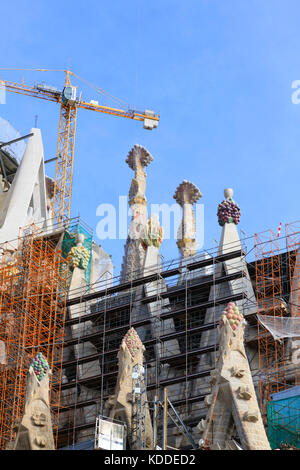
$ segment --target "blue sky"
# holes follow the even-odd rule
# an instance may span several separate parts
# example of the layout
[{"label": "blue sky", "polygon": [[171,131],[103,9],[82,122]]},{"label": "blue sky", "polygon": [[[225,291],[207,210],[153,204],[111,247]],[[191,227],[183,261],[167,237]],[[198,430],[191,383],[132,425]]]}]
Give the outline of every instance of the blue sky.
[{"label": "blue sky", "polygon": [[[205,247],[211,247],[220,234],[216,216],[217,205],[223,198],[223,188],[234,187],[234,197],[242,209],[240,228],[249,235],[270,228],[277,230],[280,220],[283,224],[299,219],[300,129],[300,107],[291,102],[292,82],[300,78],[299,29],[300,3],[296,0],[151,0],[128,0],[72,2],[17,1],[13,8],[7,3],[1,6],[1,17],[6,19],[1,25],[1,67],[65,69],[69,68],[80,76],[139,109],[149,108],[158,111],[161,117],[158,129],[151,132],[143,130],[141,123],[82,110],[78,112],[72,203],[72,215],[79,215],[95,230],[97,225],[96,208],[100,203],[111,203],[117,206],[119,195],[127,195],[133,173],[125,163],[126,154],[135,143],[145,145],[155,158],[148,168],[147,197],[150,203],[173,203],[172,197],[178,184],[185,178],[194,182],[203,194],[202,202],[205,206]],[[0,114],[24,134],[34,125],[36,114],[42,131],[46,159],[56,155],[59,105],[32,98],[9,94],[6,105],[1,105]],[[62,88],[63,74],[1,71],[2,78],[31,84],[40,80]],[[118,273],[123,255],[123,240],[107,240],[100,243],[112,256]],[[178,257],[175,240],[163,242],[161,251],[165,258]],[[85,98],[102,100],[85,86],[80,87]],[[46,171],[53,176],[54,164],[49,164]]]}]

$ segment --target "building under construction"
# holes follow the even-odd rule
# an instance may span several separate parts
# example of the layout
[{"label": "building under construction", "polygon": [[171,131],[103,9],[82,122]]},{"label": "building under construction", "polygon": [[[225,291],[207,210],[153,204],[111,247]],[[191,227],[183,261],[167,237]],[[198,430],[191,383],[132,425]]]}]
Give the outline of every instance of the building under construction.
[{"label": "building under construction", "polygon": [[[50,402],[56,449],[157,449],[199,449],[202,435],[206,435],[214,383],[212,377],[220,362],[218,325],[230,302],[246,321],[244,342],[263,425],[273,449],[285,444],[300,448],[299,365],[300,349],[300,223],[289,223],[282,235],[268,231],[241,240],[237,229],[241,212],[230,188],[224,191],[224,200],[218,205],[218,220],[221,230],[219,247],[198,251],[195,236],[194,205],[202,196],[196,185],[185,180],[176,188],[174,198],[183,212],[177,239],[179,258],[163,262],[159,252],[164,234],[157,219],[147,217],[146,182],[145,168],[154,159],[145,147],[136,145],[129,151],[126,161],[135,174],[128,195],[132,215],[120,276],[114,276],[111,258],[93,239],[92,231],[79,218],[54,224],[50,217],[54,186],[44,172],[43,147],[39,130],[33,128],[21,164],[1,153],[2,176],[0,247],[0,444],[2,449],[12,448],[16,435],[15,423],[24,413],[27,371],[32,358],[40,351],[46,357],[52,370],[50,385]],[[232,405],[232,412],[225,427],[226,439],[245,449],[238,421],[238,409]],[[244,387],[241,397],[245,401],[256,398]],[[253,411],[248,420],[254,426],[258,420]],[[14,169],[9,173],[13,161]]]}]

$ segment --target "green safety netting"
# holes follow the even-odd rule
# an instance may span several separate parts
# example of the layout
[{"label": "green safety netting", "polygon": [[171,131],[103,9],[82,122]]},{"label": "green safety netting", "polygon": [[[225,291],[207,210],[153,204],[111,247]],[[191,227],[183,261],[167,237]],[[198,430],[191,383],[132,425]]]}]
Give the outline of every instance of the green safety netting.
[{"label": "green safety netting", "polygon": [[268,402],[267,406],[268,420],[268,438],[272,449],[278,448],[283,444],[288,444],[297,448],[300,449],[300,395]]},{"label": "green safety netting", "polygon": [[[85,228],[79,223],[69,226],[65,231],[62,246],[62,256],[66,259],[72,247],[76,246],[77,240],[77,235],[82,233],[85,237],[83,245],[89,252],[90,256],[87,268],[85,270],[85,276],[88,287],[90,283],[91,268],[92,250],[92,245],[93,235]],[[69,283],[71,276],[71,270],[69,273]]]}]

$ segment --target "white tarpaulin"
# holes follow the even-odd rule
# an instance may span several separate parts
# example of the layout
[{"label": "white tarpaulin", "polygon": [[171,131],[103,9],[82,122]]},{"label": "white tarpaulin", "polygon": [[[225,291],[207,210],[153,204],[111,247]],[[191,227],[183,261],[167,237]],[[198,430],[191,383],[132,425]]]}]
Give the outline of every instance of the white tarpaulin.
[{"label": "white tarpaulin", "polygon": [[96,422],[95,449],[112,450],[124,450],[126,447],[126,426],[122,423],[118,423],[114,422],[108,418],[98,417]]},{"label": "white tarpaulin", "polygon": [[300,338],[300,317],[278,317],[263,315],[256,315],[259,321],[272,335],[275,340],[279,340],[285,338]]}]

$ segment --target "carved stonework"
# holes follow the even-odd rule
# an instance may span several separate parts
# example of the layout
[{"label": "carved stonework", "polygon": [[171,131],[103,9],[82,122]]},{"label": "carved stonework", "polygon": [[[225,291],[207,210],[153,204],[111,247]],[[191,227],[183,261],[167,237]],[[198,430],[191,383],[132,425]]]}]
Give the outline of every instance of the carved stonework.
[{"label": "carved stonework", "polygon": [[232,368],[232,376],[235,377],[240,378],[244,376],[245,374],[245,369],[243,369],[239,367],[236,365],[235,364]]},{"label": "carved stonework", "polygon": [[197,244],[195,237],[196,228],[195,225],[195,218],[193,209],[193,205],[202,197],[200,190],[191,182],[185,180],[177,187],[173,197],[182,208],[182,220],[178,229],[177,240],[177,245],[183,258],[196,254]]},{"label": "carved stonework", "polygon": [[88,265],[90,257],[90,253],[88,249],[83,246],[84,238],[85,238],[83,234],[78,234],[77,237],[77,242],[76,246],[72,247],[68,254],[69,265],[72,270],[77,267],[84,270],[88,267]]},{"label": "carved stonework", "polygon": [[47,419],[45,414],[37,411],[38,412],[34,412],[31,417],[32,421],[35,426],[45,426],[47,423]]},{"label": "carved stonework", "polygon": [[198,424],[197,427],[197,429],[200,434],[203,433],[206,427],[206,420],[202,419],[201,420]]},{"label": "carved stonework", "polygon": [[238,224],[240,220],[241,213],[240,209],[238,205],[232,198],[233,194],[233,190],[230,188],[224,189],[224,195],[226,199],[221,202],[218,206],[218,211],[217,213],[219,225],[222,226],[226,223],[233,223]]},{"label": "carved stonework", "polygon": [[201,445],[214,450],[226,450],[238,448],[232,444],[234,428],[239,436],[244,450],[270,450],[270,446],[266,435],[257,401],[249,365],[244,346],[244,336],[245,322],[243,316],[233,302],[229,302],[221,317],[219,324],[219,348],[215,370],[211,373],[212,381],[212,388],[211,393],[207,398],[206,403],[209,407],[206,418],[205,425],[201,441]]},{"label": "carved stonework", "polygon": [[[113,419],[117,419],[126,423],[127,427],[127,433],[131,445],[134,450],[135,444],[131,441],[132,427],[132,413],[133,409],[132,398],[132,375],[134,366],[138,365],[143,367],[143,356],[145,348],[134,328],[131,328],[126,334],[121,343],[120,350],[118,356],[118,373],[117,382],[114,395],[109,397],[106,403],[107,408],[110,409],[109,417]],[[148,405],[145,401],[145,441],[147,449],[152,449],[152,424]]]},{"label": "carved stonework", "polygon": [[257,410],[253,411],[249,411],[245,412],[243,419],[244,421],[249,422],[256,423],[258,421],[259,417]]},{"label": "carved stonework", "polygon": [[154,217],[150,217],[142,231],[141,240],[142,240],[142,244],[145,249],[149,246],[154,246],[158,248],[159,248],[163,240],[163,230],[159,223],[159,221]]},{"label": "carved stonework", "polygon": [[246,400],[250,400],[252,396],[252,395],[248,386],[243,385],[238,388],[237,393],[238,398]]},{"label": "carved stonework", "polygon": [[49,400],[49,378],[51,371],[45,358],[39,353],[32,362],[29,368],[28,374],[24,413],[22,417],[17,419],[14,426],[14,430],[17,433],[15,442],[8,447],[14,450],[55,450],[52,428]]},{"label": "carved stonework", "polygon": [[132,218],[130,223],[128,235],[125,247],[125,254],[123,260],[121,275],[122,281],[133,279],[139,276],[142,270],[145,258],[145,250],[141,242],[141,238],[147,222],[147,202],[145,193],[146,189],[146,173],[144,168],[149,165],[153,158],[146,148],[140,145],[134,145],[127,157],[126,162],[135,173],[129,192],[129,202]]},{"label": "carved stonework", "polygon": [[212,394],[211,396],[210,394],[206,396],[204,400],[204,403],[206,407],[209,407],[211,405],[212,401]]},{"label": "carved stonework", "polygon": [[146,173],[144,168],[150,164],[153,159],[152,155],[149,153],[145,147],[136,144],[130,151],[127,157],[126,162],[131,169],[136,173],[132,181],[129,193],[129,205],[138,204],[147,204],[145,195],[146,185]]}]

